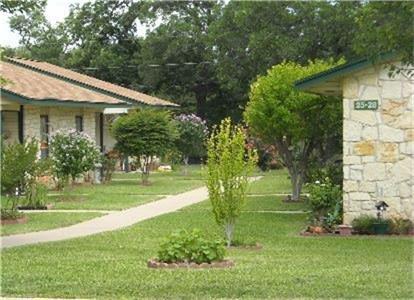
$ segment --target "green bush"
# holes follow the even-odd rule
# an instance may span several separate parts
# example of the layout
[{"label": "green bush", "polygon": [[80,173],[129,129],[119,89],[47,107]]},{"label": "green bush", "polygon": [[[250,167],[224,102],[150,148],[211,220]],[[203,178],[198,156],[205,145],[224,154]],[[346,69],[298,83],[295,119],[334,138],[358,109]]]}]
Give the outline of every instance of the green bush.
[{"label": "green bush", "polygon": [[391,227],[390,229],[391,233],[396,234],[408,234],[412,232],[413,228],[413,223],[411,220],[407,219],[400,218],[396,217],[391,219]]},{"label": "green bush", "polygon": [[312,184],[308,184],[309,193],[309,197],[308,201],[311,209],[312,221],[318,224],[323,226],[328,229],[332,229],[333,226],[342,223],[342,191],[340,186],[333,184],[329,178],[325,178],[322,182],[318,181]]},{"label": "green bush", "polygon": [[312,183],[322,178],[330,178],[331,182],[336,185],[342,186],[343,182],[343,167],[342,162],[336,162],[334,163],[328,163],[322,166],[318,163],[310,163],[308,170],[306,175],[308,183]]},{"label": "green bush", "polygon": [[351,224],[353,228],[353,230],[360,234],[375,234],[374,224],[387,224],[388,226],[389,233],[391,233],[392,227],[392,223],[393,223],[391,219],[378,219],[377,217],[373,216],[365,215],[361,215],[363,216],[358,217],[353,220]]},{"label": "green bush", "polygon": [[199,230],[193,230],[192,232],[188,232],[185,230],[180,230],[170,235],[166,241],[162,244],[158,253],[158,260],[166,263],[181,262],[194,262],[198,264],[203,263],[210,263],[213,261],[219,261],[223,260],[225,253],[224,241],[220,239],[212,240],[207,239],[202,236]]},{"label": "green bush", "polygon": [[101,162],[101,154],[94,140],[85,133],[72,129],[70,130],[57,130],[52,136],[50,144],[51,156],[53,163],[54,172],[60,183],[66,183],[70,177],[73,184],[77,178],[84,173],[93,169],[97,163]]},{"label": "green bush", "polygon": [[19,218],[23,216],[24,215],[23,213],[18,211],[17,209],[1,208],[0,213],[1,219],[4,220],[14,220]]},{"label": "green bush", "polygon": [[37,160],[38,144],[36,140],[30,140],[23,143],[15,143],[6,145],[2,143],[1,156],[1,190],[2,194],[15,195],[17,190],[20,194],[25,189],[29,181],[36,176],[38,167]]},{"label": "green bush", "polygon": [[29,207],[36,208],[42,208],[45,206],[46,202],[48,188],[44,185],[36,182],[33,182],[27,190],[25,196],[25,205]]}]

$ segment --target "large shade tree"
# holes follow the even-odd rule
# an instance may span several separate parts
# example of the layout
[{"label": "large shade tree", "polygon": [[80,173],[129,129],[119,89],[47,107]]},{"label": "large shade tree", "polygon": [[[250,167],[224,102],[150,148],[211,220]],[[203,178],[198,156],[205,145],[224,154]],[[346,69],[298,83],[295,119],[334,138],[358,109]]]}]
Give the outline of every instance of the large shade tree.
[{"label": "large shade tree", "polygon": [[310,158],[313,152],[319,150],[319,145],[325,143],[327,139],[341,131],[341,103],[339,99],[311,94],[299,91],[294,88],[294,81],[327,69],[333,66],[332,62],[315,61],[304,66],[291,62],[284,62],[271,68],[265,76],[259,77],[251,87],[250,98],[245,111],[244,116],[251,133],[270,145],[274,145],[279,153],[282,161],[289,171],[292,187],[292,200],[299,200]]}]

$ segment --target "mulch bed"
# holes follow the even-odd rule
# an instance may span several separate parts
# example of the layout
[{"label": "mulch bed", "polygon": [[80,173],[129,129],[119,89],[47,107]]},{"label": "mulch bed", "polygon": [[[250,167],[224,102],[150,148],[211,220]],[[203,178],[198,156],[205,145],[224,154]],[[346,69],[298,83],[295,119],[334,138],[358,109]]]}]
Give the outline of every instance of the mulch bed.
[{"label": "mulch bed", "polygon": [[319,233],[311,232],[304,230],[300,232],[301,237],[302,236],[313,236],[311,237],[320,236],[318,237],[328,236],[332,237],[333,236],[343,237],[358,236],[369,236],[382,237],[380,236],[387,237],[391,237],[389,236],[396,237],[400,237],[398,236],[405,237],[414,237],[414,231],[413,233],[405,234],[385,234],[381,235],[377,234],[360,234],[356,232],[352,232],[352,234],[350,235],[343,235],[339,234],[339,231],[331,232],[323,232]]},{"label": "mulch bed", "polygon": [[22,217],[15,219],[1,219],[1,225],[5,225],[18,224],[23,224],[27,223],[28,220],[27,216],[22,216]]},{"label": "mulch bed", "polygon": [[147,265],[149,268],[160,269],[177,269],[181,268],[194,269],[200,269],[223,268],[229,268],[234,266],[234,262],[230,260],[226,260],[213,262],[209,263],[203,263],[199,264],[192,262],[186,262],[168,263],[157,261],[156,259],[152,259],[148,261]]},{"label": "mulch bed", "polygon": [[301,203],[305,202],[308,198],[307,196],[300,196],[299,200],[292,200],[292,196],[290,195],[286,196],[282,201],[285,203]]},{"label": "mulch bed", "polygon": [[254,243],[256,244],[248,245],[233,245],[227,248],[231,249],[246,250],[261,250],[263,249],[263,245],[259,243]]},{"label": "mulch bed", "polygon": [[20,210],[49,210],[53,208],[55,206],[52,204],[46,204],[48,205],[36,207],[32,206],[18,206],[17,208]]}]

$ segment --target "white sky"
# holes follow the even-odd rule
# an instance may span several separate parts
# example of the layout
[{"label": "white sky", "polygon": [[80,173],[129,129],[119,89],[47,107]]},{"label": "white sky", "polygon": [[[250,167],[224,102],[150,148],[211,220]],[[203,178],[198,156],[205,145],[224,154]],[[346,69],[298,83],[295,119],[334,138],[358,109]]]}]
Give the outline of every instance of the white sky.
[{"label": "white sky", "polygon": [[[63,21],[65,17],[69,14],[70,10],[70,5],[78,3],[82,4],[91,0],[47,0],[47,6],[45,12],[46,17],[52,25],[58,22]],[[18,46],[20,37],[17,32],[12,32],[9,26],[9,19],[11,15],[4,13],[0,12],[0,45],[14,47]],[[138,34],[145,34],[145,28],[138,26],[139,30]]]}]

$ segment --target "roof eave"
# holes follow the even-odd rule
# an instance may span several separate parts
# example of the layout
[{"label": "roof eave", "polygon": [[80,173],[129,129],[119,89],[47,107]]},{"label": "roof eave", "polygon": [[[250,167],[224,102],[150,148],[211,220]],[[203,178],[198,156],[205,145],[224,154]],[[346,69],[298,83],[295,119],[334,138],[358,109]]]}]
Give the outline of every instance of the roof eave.
[{"label": "roof eave", "polygon": [[93,102],[86,100],[82,101],[65,99],[66,100],[49,98],[47,99],[38,99],[27,97],[23,95],[18,94],[3,88],[1,88],[1,92],[5,94],[9,98],[13,101],[15,101],[21,104],[31,105],[38,106],[49,106],[70,107],[93,108],[108,108],[112,107],[123,108],[129,108],[133,106],[126,103],[113,103],[97,102]]},{"label": "roof eave", "polygon": [[351,73],[359,71],[374,64],[382,62],[396,58],[396,53],[387,53],[379,57],[377,61],[372,61],[366,58],[353,61],[327,70],[307,77],[302,79],[295,82],[295,87],[299,90],[306,91],[319,94],[330,95],[341,95],[342,91],[341,80],[347,75]]}]

